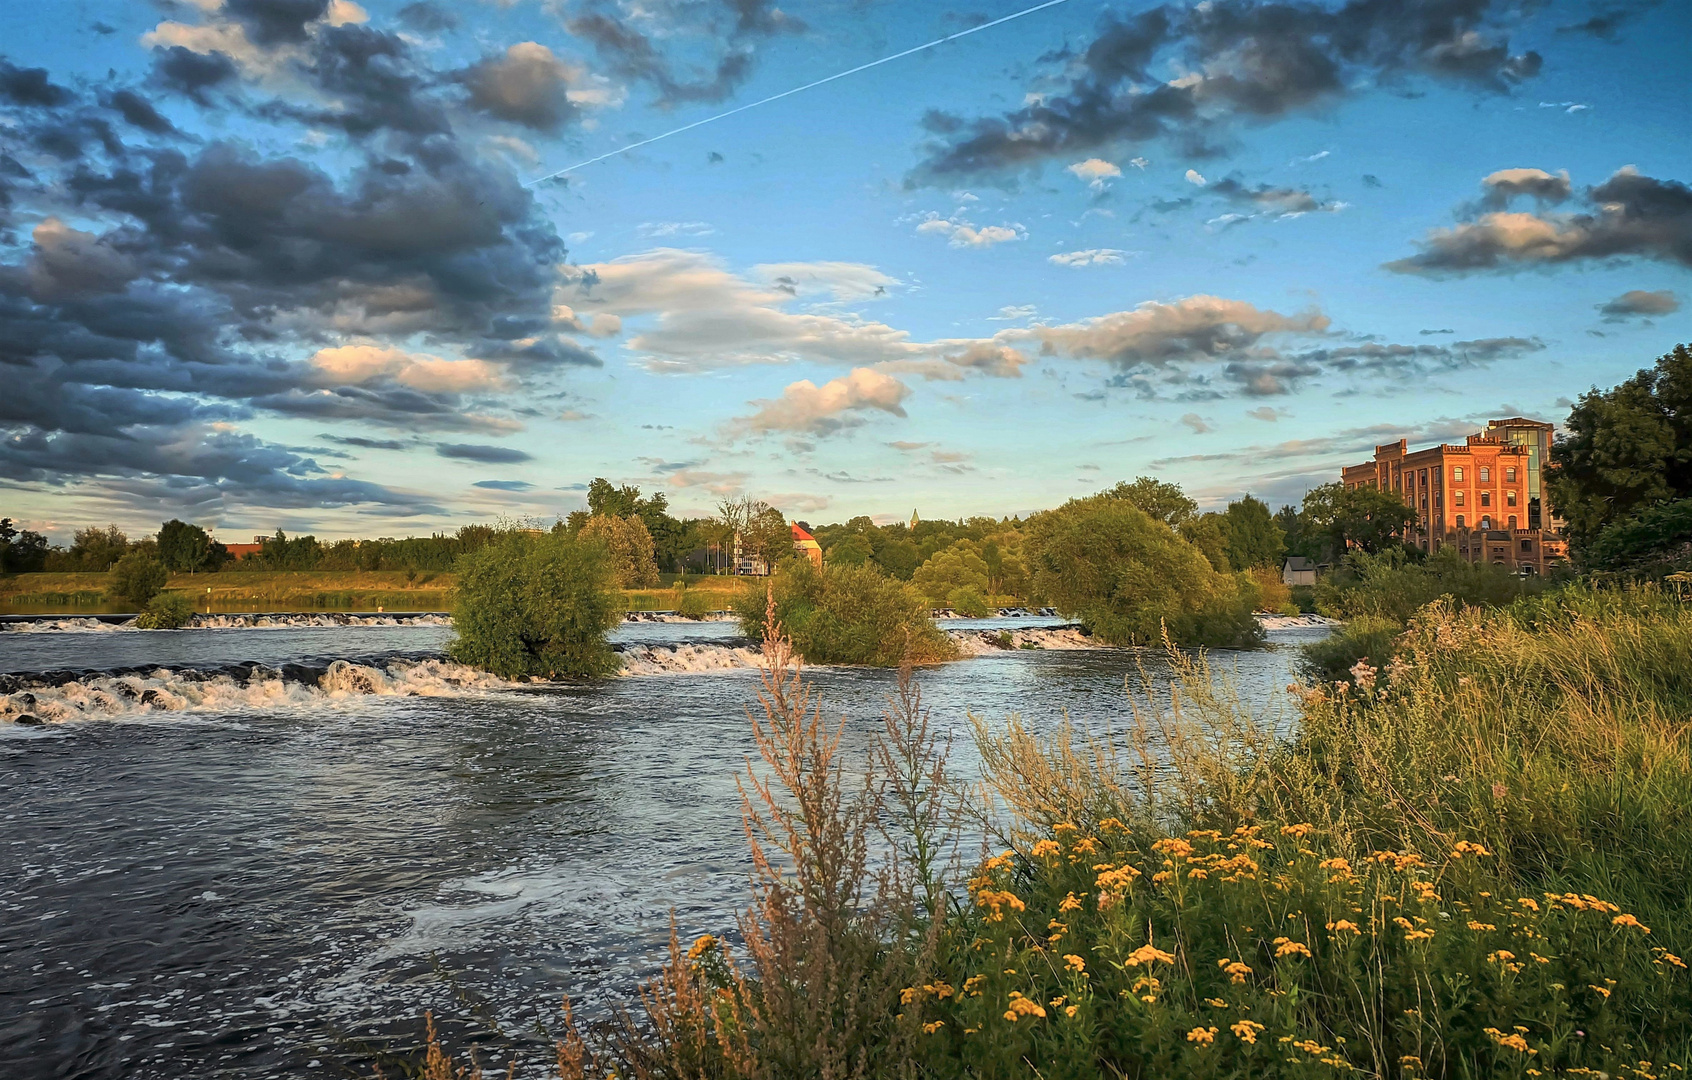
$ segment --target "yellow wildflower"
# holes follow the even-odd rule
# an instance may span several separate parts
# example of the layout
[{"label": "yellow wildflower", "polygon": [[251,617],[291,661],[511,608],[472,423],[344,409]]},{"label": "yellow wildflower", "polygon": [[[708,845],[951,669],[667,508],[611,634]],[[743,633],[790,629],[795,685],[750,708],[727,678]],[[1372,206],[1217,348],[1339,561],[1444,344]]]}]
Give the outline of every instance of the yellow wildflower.
[{"label": "yellow wildflower", "polygon": [[1078,1011],[1078,1006],[1073,1004],[1065,1007],[1065,1015],[1070,1018],[1074,1017]]},{"label": "yellow wildflower", "polygon": [[943,999],[950,997],[954,992],[954,988],[943,981],[937,981],[933,983],[925,985],[924,989],[932,993],[936,998]]},{"label": "yellow wildflower", "polygon": [[1301,943],[1293,941],[1285,937],[1276,937],[1274,941],[1276,958],[1280,958],[1292,955],[1302,955],[1309,958],[1312,954],[1307,946]]},{"label": "yellow wildflower", "polygon": [[1479,931],[1494,931],[1498,928],[1493,924],[1485,923],[1474,920],[1470,920],[1467,925],[1470,930]]},{"label": "yellow wildflower", "polygon": [[1540,911],[1540,906],[1534,899],[1524,897],[1519,899],[1518,903],[1522,906],[1536,913]]},{"label": "yellow wildflower", "polygon": [[999,870],[1010,869],[1014,864],[1013,853],[1007,852],[997,856],[993,857],[985,861],[982,865],[983,872],[993,872]]},{"label": "yellow wildflower", "polygon": [[1480,844],[1467,841],[1460,841],[1454,846],[1450,858],[1454,859],[1460,859],[1467,855],[1479,857],[1491,855],[1489,851]]},{"label": "yellow wildflower", "polygon": [[1159,962],[1170,964],[1174,963],[1175,958],[1171,953],[1165,952],[1148,943],[1131,953],[1124,961],[1124,965],[1130,967]]},{"label": "yellow wildflower", "polygon": [[923,1023],[923,1030],[925,1034],[933,1034],[944,1026],[944,1021],[936,1021]]},{"label": "yellow wildflower", "polygon": [[1515,954],[1507,950],[1498,950],[1486,956],[1489,962],[1505,963],[1515,959]]},{"label": "yellow wildflower", "polygon": [[1034,857],[1039,858],[1058,854],[1061,850],[1059,845],[1054,841],[1049,839],[1042,839],[1033,846],[1031,853]]},{"label": "yellow wildflower", "polygon": [[1248,1020],[1242,1020],[1230,1025],[1230,1030],[1246,1044],[1255,1044],[1258,1033],[1264,1030],[1264,1025]]},{"label": "yellow wildflower", "polygon": [[1641,924],[1637,918],[1631,914],[1621,914],[1616,916],[1612,920],[1612,924],[1621,927],[1635,927],[1641,929],[1644,934],[1651,934],[1650,928]]},{"label": "yellow wildflower", "polygon": [[1207,1005],[1216,1008],[1224,1009],[1228,1007],[1228,1004],[1225,1000],[1217,998],[1206,998],[1204,1000]]},{"label": "yellow wildflower", "polygon": [[975,895],[977,906],[988,909],[987,921],[995,922],[1003,920],[1005,908],[1018,912],[1026,910],[1026,904],[1014,894],[1008,891],[982,890]]},{"label": "yellow wildflower", "polygon": [[1038,1003],[1023,996],[1018,992],[1012,991],[1010,997],[1007,1010],[1003,1015],[1007,1021],[1014,1023],[1024,1016],[1035,1016],[1041,1018],[1046,1016],[1045,1009]]},{"label": "yellow wildflower", "polygon": [[712,934],[703,934],[692,943],[687,955],[688,961],[697,961],[708,951],[717,946],[718,941]]},{"label": "yellow wildflower", "polygon": [[907,1006],[920,999],[923,991],[917,988],[906,988],[900,991],[900,997],[901,1005]]},{"label": "yellow wildflower", "polygon": [[1074,852],[1070,857],[1071,862],[1078,861],[1081,855],[1097,854],[1100,850],[1099,842],[1094,837],[1086,837],[1074,844]]},{"label": "yellow wildflower", "polygon": [[1589,984],[1589,988],[1600,994],[1603,998],[1608,999],[1611,995],[1612,991],[1607,987],[1603,987],[1593,984]]},{"label": "yellow wildflower", "polygon": [[1406,933],[1405,938],[1406,942],[1412,942],[1430,940],[1435,934],[1430,930],[1417,930]]},{"label": "yellow wildflower", "polygon": [[1326,924],[1326,927],[1329,931],[1337,933],[1349,932],[1355,935],[1360,935],[1361,932],[1358,926],[1350,920],[1340,919]]},{"label": "yellow wildflower", "polygon": [[1491,1037],[1497,1045],[1532,1055],[1537,1054],[1537,1050],[1531,1049],[1523,1036],[1518,1033],[1504,1033],[1495,1028],[1488,1027],[1483,1030]]},{"label": "yellow wildflower", "polygon": [[1127,828],[1121,821],[1113,817],[1108,817],[1103,819],[1099,823],[1099,830],[1102,832],[1108,829],[1114,829],[1118,831],[1126,832]]},{"label": "yellow wildflower", "polygon": [[1203,1045],[1209,1045],[1214,1043],[1216,1033],[1218,1029],[1214,1027],[1207,1028],[1201,1027],[1196,1027],[1187,1033],[1187,1041]]},{"label": "yellow wildflower", "polygon": [[1223,968],[1224,972],[1230,976],[1233,984],[1243,984],[1252,973],[1252,969],[1244,963],[1239,961],[1233,961],[1225,958],[1217,963]]},{"label": "yellow wildflower", "polygon": [[1062,835],[1068,833],[1078,832],[1079,830],[1077,826],[1071,823],[1063,822],[1053,826],[1053,832]]},{"label": "yellow wildflower", "polygon": [[966,979],[963,988],[964,992],[974,995],[980,994],[978,988],[988,977],[984,975],[975,975]]},{"label": "yellow wildflower", "polygon": [[1059,909],[1060,913],[1065,913],[1070,911],[1079,910],[1082,906],[1081,900],[1077,899],[1073,892],[1069,892],[1064,900],[1060,902]]},{"label": "yellow wildflower", "polygon": [[1284,826],[1280,830],[1281,835],[1301,839],[1315,831],[1313,826],[1307,823],[1302,823]]},{"label": "yellow wildflower", "polygon": [[1660,959],[1666,961],[1672,965],[1684,969],[1688,966],[1682,958],[1663,949],[1659,948],[1652,951],[1659,953]]},{"label": "yellow wildflower", "polygon": [[1085,961],[1081,956],[1073,954],[1064,954],[1065,967],[1077,973],[1082,973],[1085,969]]},{"label": "yellow wildflower", "polygon": [[1152,845],[1154,851],[1170,857],[1189,857],[1193,852],[1192,845],[1186,841],[1178,838],[1167,838],[1158,841]]}]

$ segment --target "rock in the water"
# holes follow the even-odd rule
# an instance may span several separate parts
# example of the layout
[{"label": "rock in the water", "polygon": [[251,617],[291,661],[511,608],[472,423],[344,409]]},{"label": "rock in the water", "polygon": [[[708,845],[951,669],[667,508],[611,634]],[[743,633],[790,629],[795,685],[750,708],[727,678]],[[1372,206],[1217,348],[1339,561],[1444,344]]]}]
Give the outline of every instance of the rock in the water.
[{"label": "rock in the water", "polygon": [[14,722],[19,725],[30,726],[41,726],[44,722],[38,717],[33,714],[25,713],[18,716]]}]

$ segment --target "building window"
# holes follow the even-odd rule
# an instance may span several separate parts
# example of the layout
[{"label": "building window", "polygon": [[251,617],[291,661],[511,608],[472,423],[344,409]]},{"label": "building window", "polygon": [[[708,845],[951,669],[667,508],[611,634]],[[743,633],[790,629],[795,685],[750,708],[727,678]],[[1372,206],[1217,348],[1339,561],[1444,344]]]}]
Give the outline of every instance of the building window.
[{"label": "building window", "polygon": [[1518,496],[1515,490],[1506,491],[1506,501],[1508,506],[1513,507],[1517,505],[1517,500]]},{"label": "building window", "polygon": [[1460,482],[1464,480],[1464,468],[1461,466],[1455,466],[1452,470],[1452,477],[1454,482]]},{"label": "building window", "polygon": [[1465,516],[1459,513],[1456,517],[1456,526],[1460,529],[1465,528]]},{"label": "building window", "polygon": [[1428,482],[1428,470],[1425,469],[1420,470],[1419,478],[1422,485],[1426,486]]},{"label": "building window", "polygon": [[1479,469],[1479,481],[1484,483],[1490,481],[1490,468],[1486,466],[1481,466]]},{"label": "building window", "polygon": [[1515,515],[1508,516],[1508,525],[1509,529],[1514,530],[1518,528],[1518,519]]},{"label": "building window", "polygon": [[1531,553],[1533,549],[1531,540],[1527,539],[1523,539],[1521,542],[1521,550],[1525,553]]},{"label": "building window", "polygon": [[1492,529],[1490,518],[1489,516],[1484,516],[1480,519],[1479,528],[1484,531]]},{"label": "building window", "polygon": [[1506,468],[1505,473],[1505,478],[1506,482],[1516,482],[1517,478],[1517,467],[1511,466]]},{"label": "building window", "polygon": [[1466,492],[1459,490],[1454,492],[1454,504],[1457,506],[1461,506],[1465,505]]},{"label": "building window", "polygon": [[1491,504],[1490,497],[1491,493],[1486,491],[1480,492],[1480,505],[1483,507],[1489,507]]}]

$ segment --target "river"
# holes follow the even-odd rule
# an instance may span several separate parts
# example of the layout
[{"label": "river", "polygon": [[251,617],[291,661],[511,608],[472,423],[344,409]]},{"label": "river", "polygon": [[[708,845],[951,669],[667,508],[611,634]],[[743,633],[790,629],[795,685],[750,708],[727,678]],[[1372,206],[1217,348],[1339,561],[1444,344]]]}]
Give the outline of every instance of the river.
[{"label": "river", "polygon": [[[627,998],[664,952],[672,912],[684,936],[729,928],[748,891],[735,776],[752,750],[743,709],[755,700],[756,674],[743,668],[697,671],[733,654],[733,624],[627,624],[613,636],[644,670],[671,669],[584,686],[520,687],[474,676],[436,658],[452,631],[437,625],[0,632],[0,673],[48,673],[33,692],[0,680],[15,699],[0,718],[0,1059],[5,1077],[164,1080],[349,1075],[377,1048],[415,1042],[423,1009],[503,1031],[482,1041],[529,1048],[539,1062],[565,992],[590,1011]],[[920,683],[937,727],[954,736],[953,770],[974,772],[966,711],[996,719],[1018,712],[1036,729],[1070,718],[1093,731],[1131,718],[1123,678],[1158,657],[1119,650],[1010,649],[922,671]],[[1274,630],[1270,650],[1212,655],[1255,707],[1285,714],[1292,646],[1326,630]],[[894,676],[882,670],[810,669],[829,714],[843,716],[854,739],[873,731]],[[1026,632],[1041,620],[988,620],[955,625]]]}]

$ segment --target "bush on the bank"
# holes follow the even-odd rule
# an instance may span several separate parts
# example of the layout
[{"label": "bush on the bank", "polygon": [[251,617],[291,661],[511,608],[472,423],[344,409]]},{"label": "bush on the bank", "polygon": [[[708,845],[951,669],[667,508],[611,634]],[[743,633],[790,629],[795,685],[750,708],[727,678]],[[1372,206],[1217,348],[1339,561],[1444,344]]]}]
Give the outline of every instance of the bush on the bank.
[{"label": "bush on the bank", "polygon": [[1629,574],[1649,578],[1692,567],[1692,499],[1682,499],[1651,506],[1607,526],[1579,552],[1582,563],[1592,569]]},{"label": "bush on the bank", "polygon": [[1502,606],[1548,587],[1544,578],[1518,576],[1500,565],[1469,561],[1448,546],[1419,563],[1404,548],[1389,549],[1379,554],[1352,552],[1334,572],[1323,577],[1314,588],[1317,611],[1332,618],[1351,619],[1364,614],[1389,619],[1403,626],[1416,611],[1446,595],[1462,606]]},{"label": "bush on the bank", "polygon": [[1323,639],[1305,644],[1300,651],[1301,673],[1311,680],[1328,682],[1351,679],[1351,671],[1360,661],[1377,668],[1386,666],[1392,658],[1394,644],[1404,628],[1392,620],[1371,615],[1360,615],[1340,627]]},{"label": "bush on the bank", "polygon": [[153,597],[143,612],[137,617],[136,626],[142,629],[179,629],[192,621],[195,615],[193,600],[186,594],[178,592],[164,592]]},{"label": "bush on the bank", "polygon": [[108,572],[107,594],[120,602],[134,605],[138,609],[143,609],[164,587],[168,579],[168,572],[158,559],[141,552],[131,552],[117,561]]},{"label": "bush on the bank", "polygon": [[620,517],[596,515],[589,518],[580,531],[580,538],[585,541],[596,542],[606,549],[609,564],[618,586],[625,589],[651,588],[659,584],[659,574],[655,560],[653,539],[645,523],[637,516]]},{"label": "bush on the bank", "polygon": [[947,597],[947,606],[958,615],[980,618],[988,616],[991,610],[986,599],[975,586],[965,586],[952,590]]},{"label": "bush on the bank", "polygon": [[1026,529],[1034,590],[1066,616],[1078,618],[1101,640],[1117,645],[1156,644],[1166,631],[1172,643],[1183,646],[1249,646],[1262,642],[1262,631],[1251,615],[1255,590],[1242,576],[1217,572],[1199,549],[1126,499],[1098,496],[1075,500],[1031,519]]},{"label": "bush on the bank", "polygon": [[506,678],[538,677],[551,678],[604,676],[617,670],[618,658],[607,642],[605,634],[621,620],[620,598],[606,551],[600,544],[558,532],[534,536],[506,531],[484,547],[460,558],[454,624],[457,634],[449,650],[456,660]]},{"label": "bush on the bank", "polygon": [[768,598],[774,595],[775,617],[799,654],[809,663],[897,666],[907,658],[918,664],[950,659],[957,654],[955,644],[930,620],[928,603],[912,586],[886,576],[874,565],[831,565],[819,570],[807,560],[790,560],[779,565],[772,577],[750,581],[735,600],[734,610],[746,635],[761,639],[765,634]]},{"label": "bush on the bank", "polygon": [[1246,572],[1255,590],[1253,604],[1254,610],[1270,612],[1283,615],[1299,615],[1302,609],[1294,600],[1292,588],[1285,584],[1279,567],[1257,566]]},{"label": "bush on the bank", "polygon": [[972,588],[978,593],[984,594],[988,588],[991,575],[989,566],[975,541],[964,539],[956,541],[946,548],[936,552],[913,573],[911,582],[934,607],[947,606],[951,595],[961,589]]}]

